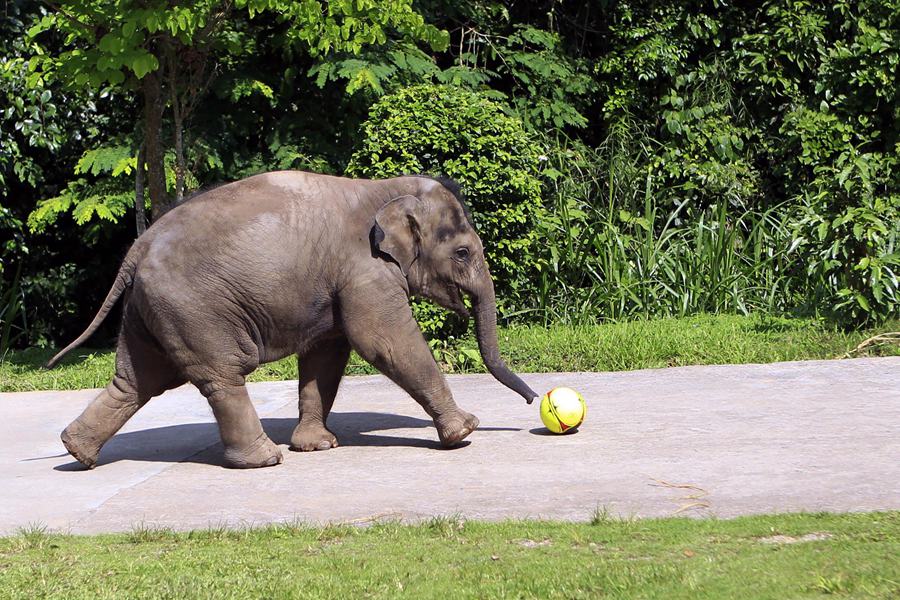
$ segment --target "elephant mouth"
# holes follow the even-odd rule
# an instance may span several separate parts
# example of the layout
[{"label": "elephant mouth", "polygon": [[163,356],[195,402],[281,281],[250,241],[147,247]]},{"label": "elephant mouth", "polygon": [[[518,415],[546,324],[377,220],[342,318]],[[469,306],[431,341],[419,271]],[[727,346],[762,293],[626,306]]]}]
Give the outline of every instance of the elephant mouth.
[{"label": "elephant mouth", "polygon": [[455,285],[448,286],[449,303],[448,307],[460,316],[466,319],[470,318],[470,313],[468,309],[465,305],[463,293],[459,286]]}]

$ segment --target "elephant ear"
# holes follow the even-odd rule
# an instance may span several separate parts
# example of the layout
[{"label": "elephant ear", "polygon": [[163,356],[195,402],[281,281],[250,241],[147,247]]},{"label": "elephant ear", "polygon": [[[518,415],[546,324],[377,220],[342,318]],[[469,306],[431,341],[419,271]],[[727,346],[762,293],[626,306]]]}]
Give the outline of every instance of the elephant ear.
[{"label": "elephant ear", "polygon": [[418,216],[421,203],[417,196],[405,195],[392,200],[379,209],[375,215],[374,238],[374,246],[381,252],[391,257],[399,266],[404,276],[408,275],[412,263],[419,257],[420,227]]}]

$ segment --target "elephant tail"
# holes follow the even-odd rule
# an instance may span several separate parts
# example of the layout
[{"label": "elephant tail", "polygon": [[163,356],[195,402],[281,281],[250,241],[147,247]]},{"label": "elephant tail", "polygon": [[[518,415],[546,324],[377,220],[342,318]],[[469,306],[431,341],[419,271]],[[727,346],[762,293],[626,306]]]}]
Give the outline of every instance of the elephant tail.
[{"label": "elephant tail", "polygon": [[135,270],[135,263],[127,258],[118,271],[116,278],[103,303],[91,323],[81,335],[46,363],[45,368],[52,369],[68,353],[85,342],[99,327],[110,312],[126,289],[132,284]]}]

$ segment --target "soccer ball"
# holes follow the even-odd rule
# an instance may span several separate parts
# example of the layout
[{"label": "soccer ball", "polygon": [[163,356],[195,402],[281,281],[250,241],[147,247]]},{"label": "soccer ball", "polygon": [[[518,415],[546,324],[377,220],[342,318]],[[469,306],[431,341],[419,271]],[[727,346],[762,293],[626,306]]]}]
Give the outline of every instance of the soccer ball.
[{"label": "soccer ball", "polygon": [[550,431],[556,433],[563,433],[572,431],[581,425],[586,415],[586,404],[582,396],[576,391],[567,387],[556,387],[545,394],[542,398],[540,408],[541,420]]}]

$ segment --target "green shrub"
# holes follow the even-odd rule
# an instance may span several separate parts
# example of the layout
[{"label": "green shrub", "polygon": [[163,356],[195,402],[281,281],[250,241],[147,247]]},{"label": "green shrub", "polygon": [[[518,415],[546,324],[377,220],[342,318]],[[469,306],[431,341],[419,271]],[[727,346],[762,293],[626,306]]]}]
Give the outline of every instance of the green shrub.
[{"label": "green shrub", "polygon": [[842,151],[832,160],[817,161],[814,170],[816,176],[808,190],[799,197],[804,214],[796,226],[797,243],[805,256],[806,275],[816,291],[814,298],[828,316],[842,323],[858,324],[871,320],[877,322],[900,314],[900,193],[890,191],[899,189],[890,181],[900,166],[897,158],[874,152],[863,152],[858,148],[851,147]]},{"label": "green shrub", "polygon": [[[382,98],[373,106],[362,130],[362,139],[348,167],[348,174],[377,178],[419,173],[449,176],[459,182],[465,190],[480,235],[483,240],[502,312],[521,307],[530,294],[529,280],[537,265],[535,225],[541,218],[541,184],[538,178],[540,151],[538,144],[526,134],[520,122],[502,112],[501,107],[477,93],[448,86],[419,85],[407,88]],[[418,316],[427,333],[434,333],[446,326],[444,314],[418,308]]]},{"label": "green shrub", "polygon": [[[809,46],[808,71],[816,86],[811,90],[799,85],[791,92],[793,104],[780,126],[781,162],[789,183],[790,198],[803,212],[796,228],[797,243],[804,257],[802,275],[808,277],[817,309],[839,322],[851,325],[890,318],[900,312],[900,155],[897,74],[900,70],[900,2],[894,0],[839,1],[831,11],[805,6],[798,12],[816,16],[821,25],[810,29],[804,43]],[[775,19],[785,20],[792,12],[774,5],[766,11]],[[826,40],[826,23],[840,31],[840,35]],[[766,71],[781,77],[779,66]],[[786,38],[803,36],[787,32]]]}]

